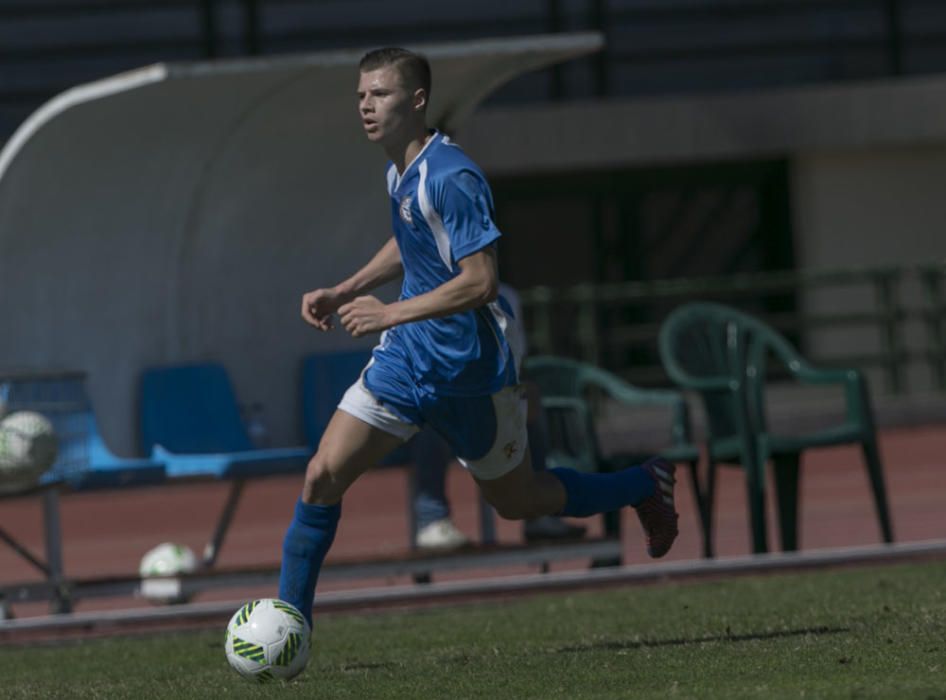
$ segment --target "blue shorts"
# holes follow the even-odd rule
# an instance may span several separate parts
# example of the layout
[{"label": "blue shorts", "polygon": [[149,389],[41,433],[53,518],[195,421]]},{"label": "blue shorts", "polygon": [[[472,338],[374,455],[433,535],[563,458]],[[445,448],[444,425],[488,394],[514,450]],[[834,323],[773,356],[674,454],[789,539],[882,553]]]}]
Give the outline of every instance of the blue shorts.
[{"label": "blue shorts", "polygon": [[489,480],[503,476],[522,462],[527,446],[526,420],[527,406],[524,392],[520,385],[507,386],[495,394],[471,397],[441,396],[413,384],[399,368],[372,359],[356,383],[347,391],[339,405],[339,409],[377,428],[406,440],[425,425],[430,425],[451,445],[459,462],[478,479]]}]

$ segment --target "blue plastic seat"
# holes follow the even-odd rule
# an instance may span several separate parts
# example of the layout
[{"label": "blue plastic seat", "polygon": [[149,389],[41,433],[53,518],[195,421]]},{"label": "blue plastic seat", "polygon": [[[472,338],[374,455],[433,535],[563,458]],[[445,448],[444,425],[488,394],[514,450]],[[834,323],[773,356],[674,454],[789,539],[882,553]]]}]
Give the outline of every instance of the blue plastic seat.
[{"label": "blue plastic seat", "polygon": [[[357,380],[361,372],[371,359],[371,349],[310,354],[304,357],[302,363],[302,413],[304,434],[307,442],[314,452],[317,448],[320,440],[345,391]],[[383,460],[382,465],[402,465],[412,462],[406,445],[393,451]]]},{"label": "blue plastic seat", "polygon": [[142,372],[140,391],[140,423],[142,448],[156,460],[166,463],[168,476],[213,476],[223,478],[237,478],[303,471],[311,451],[303,447],[255,449],[241,418],[239,407],[227,371],[217,363],[150,367]]},{"label": "blue plastic seat", "polygon": [[302,414],[304,435],[308,445],[314,450],[318,447],[319,441],[346,390],[354,383],[371,358],[371,351],[367,349],[310,354],[304,357],[302,363]]},{"label": "blue plastic seat", "polygon": [[87,417],[88,425],[87,442],[88,468],[73,475],[67,481],[72,488],[79,490],[153,485],[165,481],[167,474],[166,465],[161,462],[145,458],[123,458],[116,455],[109,449],[100,433],[93,413],[89,412]]}]

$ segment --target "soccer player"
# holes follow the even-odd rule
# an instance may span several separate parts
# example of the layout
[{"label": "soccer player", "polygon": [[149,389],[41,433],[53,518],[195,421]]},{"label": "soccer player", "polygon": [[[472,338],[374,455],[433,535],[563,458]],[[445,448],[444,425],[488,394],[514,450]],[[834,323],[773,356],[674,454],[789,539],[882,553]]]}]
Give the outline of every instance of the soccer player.
[{"label": "soccer player", "polygon": [[[420,551],[443,552],[459,549],[469,545],[470,541],[456,526],[450,518],[450,504],[446,494],[445,479],[447,468],[454,456],[450,448],[436,431],[428,427],[419,432],[410,442],[411,458],[415,466],[415,484],[412,505],[416,529],[414,547]],[[547,445],[546,428],[542,414],[538,387],[525,381],[524,386],[528,404],[526,430],[532,465],[535,470],[547,469],[546,450]],[[570,523],[554,514],[523,520],[523,534],[527,542],[553,541],[579,538],[585,534],[587,528]],[[524,328],[522,324],[522,306],[517,292],[507,284],[499,283],[499,294],[514,315],[508,320],[522,340],[522,354],[527,355]]]},{"label": "soccer player", "polygon": [[[381,332],[381,338],[360,378],[344,395],[307,467],[302,492],[284,540],[279,597],[297,607],[310,622],[314,591],[320,567],[335,535],[344,493],[357,477],[424,425],[430,425],[445,438],[501,517],[520,520],[555,514],[580,518],[633,505],[638,512],[652,558],[666,555],[677,534],[673,465],[657,458],[616,473],[589,474],[563,468],[533,471],[526,435],[526,404],[518,382],[520,342],[510,321],[510,308],[497,299],[497,241],[501,235],[494,222],[492,196],[482,171],[445,135],[427,128],[425,114],[432,85],[429,65],[424,57],[396,47],[371,51],[359,62],[358,111],[367,139],[381,146],[391,161],[386,172],[394,235],[365,266],[334,287],[316,289],[302,295],[302,319],[321,331],[329,331],[337,320],[354,337]],[[403,275],[400,299],[387,305],[366,292]]]}]

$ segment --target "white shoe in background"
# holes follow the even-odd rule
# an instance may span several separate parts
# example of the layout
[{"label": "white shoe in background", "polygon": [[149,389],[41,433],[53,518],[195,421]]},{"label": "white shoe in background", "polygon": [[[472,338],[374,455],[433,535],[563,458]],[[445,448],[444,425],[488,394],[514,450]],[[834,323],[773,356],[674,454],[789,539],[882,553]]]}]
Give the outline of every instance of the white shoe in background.
[{"label": "white shoe in background", "polygon": [[433,522],[418,530],[415,541],[416,548],[422,550],[443,552],[459,549],[470,545],[470,541],[453,523],[450,519],[445,518]]}]

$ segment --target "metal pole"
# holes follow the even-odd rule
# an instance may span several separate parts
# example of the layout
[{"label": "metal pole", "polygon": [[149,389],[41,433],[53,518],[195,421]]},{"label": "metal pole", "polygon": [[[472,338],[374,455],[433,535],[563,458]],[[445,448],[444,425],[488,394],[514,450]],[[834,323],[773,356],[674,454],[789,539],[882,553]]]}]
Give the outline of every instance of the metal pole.
[{"label": "metal pole", "polygon": [[606,97],[609,93],[609,62],[607,40],[609,25],[608,0],[591,0],[590,23],[591,27],[601,32],[605,38],[605,46],[592,57],[594,75],[595,97]]},{"label": "metal pole", "polygon": [[214,58],[218,55],[216,17],[215,5],[217,0],[200,0],[200,13],[201,33],[203,45],[203,51],[205,58]]},{"label": "metal pole", "polygon": [[245,483],[245,479],[240,479],[233,482],[211,540],[205,547],[201,564],[202,569],[213,568],[242,494]]},{"label": "metal pole", "polygon": [[[550,99],[555,100],[560,100],[564,98],[565,91],[563,66],[559,63],[557,63],[550,68],[550,75],[551,79],[549,95]],[[563,31],[563,21],[560,0],[547,0],[548,29],[549,33],[559,33]]]},{"label": "metal pole", "polygon": [[530,339],[533,354],[554,354],[552,318],[553,310],[553,293],[548,287],[538,287],[533,290],[534,333]]},{"label": "metal pole", "polygon": [[51,613],[70,613],[72,608],[70,597],[64,583],[61,546],[61,528],[59,512],[59,494],[57,488],[48,488],[43,495],[44,524],[45,536],[46,558],[49,582],[54,589],[54,598],[51,602]]},{"label": "metal pole", "polygon": [[579,304],[578,332],[582,358],[586,362],[595,365],[600,364],[601,357],[597,318],[598,311],[594,285],[588,284],[580,284],[575,287],[575,297]]},{"label": "metal pole", "polygon": [[260,51],[260,9],[258,0],[243,0],[244,16],[244,50],[247,55],[258,55]]},{"label": "metal pole", "polygon": [[925,314],[927,330],[929,339],[928,360],[934,384],[938,390],[946,390],[946,300],[944,300],[942,280],[946,271],[946,267],[930,267],[919,270],[924,287],[927,305]]},{"label": "metal pole", "polygon": [[903,73],[902,62],[903,47],[902,42],[903,37],[902,26],[902,10],[900,0],[885,0],[885,11],[886,19],[888,64],[891,75],[898,76]]},{"label": "metal pole", "polygon": [[17,541],[4,530],[0,527],[0,539],[13,549],[19,555],[36,568],[46,576],[50,577],[50,571],[47,565]]},{"label": "metal pole", "polygon": [[897,286],[899,282],[899,270],[883,270],[875,273],[875,281],[878,298],[881,309],[881,340],[884,352],[884,358],[883,363],[886,371],[887,385],[892,393],[899,394],[904,388],[903,368],[901,364],[905,358],[902,349],[900,328],[901,312],[898,299]]}]

